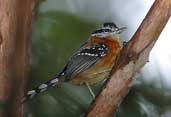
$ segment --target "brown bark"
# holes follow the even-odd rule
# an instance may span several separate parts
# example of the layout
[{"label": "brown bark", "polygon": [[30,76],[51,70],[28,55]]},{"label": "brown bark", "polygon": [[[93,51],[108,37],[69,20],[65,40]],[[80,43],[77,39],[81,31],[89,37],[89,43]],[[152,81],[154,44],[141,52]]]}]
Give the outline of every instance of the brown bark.
[{"label": "brown bark", "polygon": [[32,19],[33,11],[35,4],[34,0],[0,0],[0,117],[22,117],[22,109],[20,103],[24,87],[24,81],[27,73],[28,65],[27,67],[28,61],[28,57],[29,35],[31,28]]},{"label": "brown bark", "polygon": [[118,107],[121,102],[129,90],[131,86],[132,79],[135,73],[140,70],[145,63],[148,62],[149,54],[151,50],[158,38],[162,30],[170,17],[171,13],[171,0],[156,0],[145,18],[135,34],[132,38],[123,48],[121,52],[117,62],[112,71],[110,78],[105,84],[103,88],[99,94],[97,95],[95,100],[91,105],[88,111],[86,116],[91,117],[108,117],[113,116],[114,113],[116,113]]}]

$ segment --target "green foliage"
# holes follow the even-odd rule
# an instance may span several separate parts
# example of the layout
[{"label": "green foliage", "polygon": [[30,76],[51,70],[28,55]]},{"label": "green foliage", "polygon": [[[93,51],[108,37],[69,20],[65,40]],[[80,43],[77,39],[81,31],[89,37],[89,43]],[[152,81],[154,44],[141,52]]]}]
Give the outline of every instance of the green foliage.
[{"label": "green foliage", "polygon": [[7,106],[6,102],[0,101],[0,110],[2,110],[7,107]]}]

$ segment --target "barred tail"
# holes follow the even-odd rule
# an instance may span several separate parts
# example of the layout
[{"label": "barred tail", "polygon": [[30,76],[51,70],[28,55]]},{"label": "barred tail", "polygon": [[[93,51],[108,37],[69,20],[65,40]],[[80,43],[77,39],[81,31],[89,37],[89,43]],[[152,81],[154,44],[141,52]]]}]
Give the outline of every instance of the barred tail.
[{"label": "barred tail", "polygon": [[22,104],[23,103],[29,100],[30,99],[31,99],[38,94],[47,90],[48,88],[56,86],[58,84],[59,80],[64,74],[64,72],[61,73],[57,76],[50,80],[46,82],[31,90],[26,93],[22,100]]}]

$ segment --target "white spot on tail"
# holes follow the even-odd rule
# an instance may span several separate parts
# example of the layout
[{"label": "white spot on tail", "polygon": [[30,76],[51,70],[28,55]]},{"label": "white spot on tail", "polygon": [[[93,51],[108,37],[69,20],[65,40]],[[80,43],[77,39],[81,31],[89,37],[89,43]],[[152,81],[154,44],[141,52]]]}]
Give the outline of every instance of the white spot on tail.
[{"label": "white spot on tail", "polygon": [[64,71],[61,75],[63,75],[61,76],[65,75]]},{"label": "white spot on tail", "polygon": [[34,90],[30,90],[32,91],[28,91],[27,94],[27,95],[31,95],[37,92]]},{"label": "white spot on tail", "polygon": [[27,94],[29,97],[30,98],[32,98],[36,93],[36,91],[34,90],[30,90],[32,91],[28,91]]},{"label": "white spot on tail", "polygon": [[38,87],[40,90],[40,92],[42,92],[46,90],[48,86],[47,84],[42,84]]},{"label": "white spot on tail", "polygon": [[59,80],[60,79],[56,78],[52,80],[49,82],[54,85],[51,86],[55,86]]},{"label": "white spot on tail", "polygon": [[47,84],[41,84],[39,87],[39,89],[42,89],[47,88]]}]

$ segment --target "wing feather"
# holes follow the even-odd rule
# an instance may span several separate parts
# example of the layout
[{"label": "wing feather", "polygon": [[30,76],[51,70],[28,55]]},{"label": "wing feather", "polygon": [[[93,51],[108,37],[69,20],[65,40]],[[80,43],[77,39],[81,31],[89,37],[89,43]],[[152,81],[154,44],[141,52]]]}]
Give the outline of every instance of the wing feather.
[{"label": "wing feather", "polygon": [[77,74],[82,72],[89,68],[97,62],[103,57],[107,54],[107,48],[104,44],[100,43],[98,43],[93,45],[90,47],[83,48],[85,47],[83,47],[76,51],[74,55],[70,58],[70,60],[67,65],[66,74],[66,75],[68,78],[72,78],[77,75]]}]

